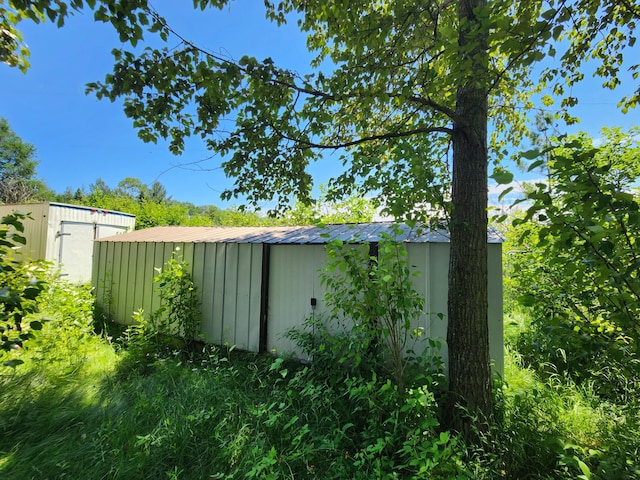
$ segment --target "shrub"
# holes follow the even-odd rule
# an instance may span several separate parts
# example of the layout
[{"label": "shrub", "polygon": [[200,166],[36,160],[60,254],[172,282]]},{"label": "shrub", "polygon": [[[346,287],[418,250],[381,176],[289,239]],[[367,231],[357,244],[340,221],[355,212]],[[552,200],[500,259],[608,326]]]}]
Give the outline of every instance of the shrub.
[{"label": "shrub", "polygon": [[[437,396],[443,373],[437,342],[424,338],[415,323],[424,310],[424,301],[413,288],[406,250],[389,236],[378,243],[378,255],[369,255],[369,245],[356,245],[333,242],[328,245],[328,262],[321,279],[328,290],[324,301],[330,308],[326,315],[308,321],[304,330],[292,330],[289,335],[312,359],[312,363],[296,373],[287,386],[295,398],[302,397],[310,412],[327,410],[317,403],[330,402],[331,412],[340,426],[322,436],[322,441],[343,454],[331,458],[332,478],[453,478],[466,477],[467,473],[461,462],[462,444],[448,432],[439,430]],[[320,441],[311,436],[318,431],[313,428],[303,445],[317,445]],[[412,343],[417,344],[420,354],[416,355],[411,349]],[[283,360],[276,360],[274,365],[283,366]],[[303,398],[312,391],[310,399]]]},{"label": "shrub", "polygon": [[596,148],[591,140],[583,135],[571,137],[547,149],[547,158],[535,160],[532,167],[546,165],[549,182],[537,182],[525,195],[530,204],[525,214],[515,220],[511,236],[516,246],[507,263],[513,273],[508,286],[520,303],[532,310],[532,327],[518,341],[518,349],[532,365],[553,366],[546,374],[565,373],[577,381],[594,381],[598,392],[606,398],[624,400],[639,386],[636,379],[640,377],[640,325],[637,320],[640,315],[640,250],[636,240],[640,235],[640,202],[633,192],[640,173],[637,161],[640,145],[637,139],[638,129],[625,133],[618,130],[604,130],[604,143]]},{"label": "shrub", "polygon": [[288,333],[312,359],[316,368],[325,368],[331,375],[336,367],[342,367],[353,373],[367,375],[372,371],[391,380],[401,393],[408,387],[414,386],[420,378],[414,376],[418,364],[419,369],[433,367],[442,374],[438,343],[425,337],[417,322],[424,310],[424,299],[412,288],[411,277],[417,274],[412,272],[408,263],[406,250],[388,235],[377,244],[377,255],[369,255],[370,245],[346,244],[340,241],[331,242],[327,248],[328,258],[326,266],[321,275],[322,282],[326,287],[325,303],[328,307],[328,313],[308,320],[303,329],[294,329]]},{"label": "shrub", "polygon": [[129,352],[135,359],[134,364],[139,360],[145,359],[143,363],[153,358],[175,352],[189,352],[192,348],[194,341],[201,337],[200,328],[201,315],[196,286],[191,277],[188,264],[184,261],[178,259],[178,248],[166,263],[163,269],[157,269],[159,274],[154,277],[154,282],[158,285],[160,301],[160,307],[148,316],[142,308],[137,310],[132,314],[133,324],[125,330],[124,335],[125,342],[129,348]]},{"label": "shrub", "polygon": [[14,353],[21,349],[26,341],[34,338],[33,332],[42,329],[42,324],[40,320],[28,317],[38,311],[38,298],[46,287],[45,277],[47,270],[46,263],[39,261],[29,261],[19,258],[17,250],[26,243],[26,239],[20,234],[24,231],[23,221],[31,217],[17,212],[3,217],[0,221],[0,359],[7,358],[2,365],[13,366],[23,363]]}]

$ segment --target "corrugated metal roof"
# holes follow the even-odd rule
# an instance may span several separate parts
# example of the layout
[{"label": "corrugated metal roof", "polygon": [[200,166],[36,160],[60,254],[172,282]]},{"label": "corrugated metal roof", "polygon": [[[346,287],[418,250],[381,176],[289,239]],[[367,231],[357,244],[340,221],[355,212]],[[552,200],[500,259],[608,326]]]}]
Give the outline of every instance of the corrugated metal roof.
[{"label": "corrugated metal roof", "polygon": [[[404,224],[398,225],[398,231],[394,233],[394,224],[390,222],[377,222],[379,223],[345,224],[318,226],[304,226],[234,227],[224,226],[205,227],[163,226],[140,230],[103,238],[97,241],[106,242],[171,243],[256,243],[279,244],[325,244],[333,240],[339,239],[345,242],[379,242],[385,233],[398,241],[410,243],[449,243],[449,237],[445,231],[432,231],[418,227],[412,228]],[[501,243],[504,239],[496,232],[490,229],[488,237],[489,243]]]}]

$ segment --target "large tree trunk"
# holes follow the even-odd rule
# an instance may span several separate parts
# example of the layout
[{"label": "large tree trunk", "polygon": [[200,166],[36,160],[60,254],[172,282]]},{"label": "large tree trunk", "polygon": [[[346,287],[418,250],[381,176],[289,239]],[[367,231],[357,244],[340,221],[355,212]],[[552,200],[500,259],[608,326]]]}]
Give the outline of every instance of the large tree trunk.
[{"label": "large tree trunk", "polygon": [[459,43],[462,48],[461,61],[471,63],[470,75],[462,79],[457,91],[456,111],[459,120],[454,122],[452,207],[450,229],[450,255],[448,301],[448,325],[447,338],[449,362],[449,390],[445,412],[447,426],[462,433],[466,438],[472,438],[471,415],[482,422],[475,426],[481,428],[484,421],[490,421],[492,416],[492,401],[488,330],[487,267],[487,200],[488,153],[487,148],[487,63],[486,33],[482,32],[473,10],[485,6],[487,0],[459,0],[458,11],[460,22]]}]

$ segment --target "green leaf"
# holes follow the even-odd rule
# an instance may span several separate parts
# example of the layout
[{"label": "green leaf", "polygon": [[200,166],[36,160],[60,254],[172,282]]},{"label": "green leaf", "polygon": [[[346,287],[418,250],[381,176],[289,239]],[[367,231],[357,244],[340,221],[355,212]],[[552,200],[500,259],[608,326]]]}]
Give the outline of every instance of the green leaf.
[{"label": "green leaf", "polygon": [[576,461],[585,478],[590,479],[591,477],[591,472],[588,466],[581,460],[577,458],[576,457]]},{"label": "green leaf", "polygon": [[24,364],[24,361],[23,361],[19,359],[13,359],[3,362],[4,367],[5,366],[14,368],[19,365]]},{"label": "green leaf", "polygon": [[29,287],[24,290],[23,294],[24,298],[28,299],[29,300],[34,300],[39,296],[42,291],[42,288],[36,287]]},{"label": "green leaf", "polygon": [[529,150],[522,152],[520,152],[520,156],[526,159],[531,160],[535,159],[541,155],[541,153],[539,149],[531,149],[533,150]]},{"label": "green leaf", "polygon": [[513,191],[514,187],[512,185],[501,192],[498,198],[498,201],[500,201],[508,194],[512,191]]},{"label": "green leaf", "polygon": [[43,326],[43,323],[39,321],[31,321],[30,324],[30,328],[37,331],[42,330]]},{"label": "green leaf", "polygon": [[500,167],[496,167],[493,172],[490,178],[494,179],[498,184],[508,184],[513,181],[514,175],[510,172]]},{"label": "green leaf", "polygon": [[545,160],[543,159],[539,159],[529,165],[527,171],[530,172],[544,165],[545,164]]},{"label": "green leaf", "polygon": [[23,245],[26,245],[27,241],[27,239],[23,236],[17,234],[13,234],[12,236],[12,240],[16,243]]}]

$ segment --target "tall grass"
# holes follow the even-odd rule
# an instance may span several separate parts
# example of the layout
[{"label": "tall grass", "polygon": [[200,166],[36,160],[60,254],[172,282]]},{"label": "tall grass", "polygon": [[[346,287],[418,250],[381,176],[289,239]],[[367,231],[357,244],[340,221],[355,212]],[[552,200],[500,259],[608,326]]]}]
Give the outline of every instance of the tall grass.
[{"label": "tall grass", "polygon": [[[617,402],[599,397],[597,386],[589,382],[577,384],[565,375],[545,376],[543,380],[535,370],[525,365],[520,354],[509,345],[512,339],[528,328],[528,320],[522,311],[507,318],[505,332],[507,344],[505,355],[505,376],[503,385],[497,390],[498,407],[501,419],[491,439],[497,447],[492,450],[502,468],[498,469],[506,478],[568,478],[607,479],[640,478],[640,399],[636,394],[635,401],[628,402],[626,397]],[[480,464],[492,456],[487,454]]]},{"label": "tall grass", "polygon": [[52,319],[23,355],[26,364],[0,372],[0,478],[9,480],[48,479],[149,479],[336,478],[586,478],[596,479],[639,478],[640,434],[637,405],[619,405],[599,399],[588,385],[578,386],[559,378],[543,382],[532,370],[524,367],[515,351],[507,350],[504,384],[496,390],[499,418],[480,447],[465,446],[448,432],[438,430],[436,396],[428,389],[417,389],[400,398],[391,387],[374,376],[349,377],[336,370],[331,381],[308,366],[254,354],[235,352],[231,349],[200,346],[197,351],[152,354],[94,334],[90,325],[90,292],[58,286],[44,305]]}]

